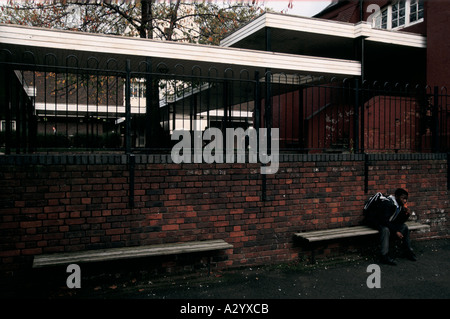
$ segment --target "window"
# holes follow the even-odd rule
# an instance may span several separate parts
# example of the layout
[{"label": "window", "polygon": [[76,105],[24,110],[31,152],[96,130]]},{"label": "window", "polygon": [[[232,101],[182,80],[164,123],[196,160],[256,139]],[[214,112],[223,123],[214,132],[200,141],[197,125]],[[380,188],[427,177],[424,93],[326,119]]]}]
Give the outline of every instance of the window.
[{"label": "window", "polygon": [[130,94],[131,98],[145,98],[146,96],[145,89],[146,91],[146,85],[144,79],[140,79],[139,78],[135,79],[132,79],[130,83]]},{"label": "window", "polygon": [[424,14],[423,1],[415,0],[411,0],[410,7],[410,13],[409,17],[410,23],[417,21],[423,18],[424,16]]},{"label": "window", "polygon": [[405,19],[405,2],[399,2],[393,5],[392,6],[392,28],[396,28],[400,26],[404,26],[406,22]]},{"label": "window", "polygon": [[380,14],[375,18],[375,28],[387,29],[387,15],[388,11],[387,8],[383,10],[382,10]]},{"label": "window", "polygon": [[423,21],[424,15],[424,9],[423,0],[401,0],[399,1],[395,1],[390,5],[381,9],[378,14],[375,15],[373,21],[373,27],[383,29],[398,29],[406,27],[412,24],[418,23]]}]

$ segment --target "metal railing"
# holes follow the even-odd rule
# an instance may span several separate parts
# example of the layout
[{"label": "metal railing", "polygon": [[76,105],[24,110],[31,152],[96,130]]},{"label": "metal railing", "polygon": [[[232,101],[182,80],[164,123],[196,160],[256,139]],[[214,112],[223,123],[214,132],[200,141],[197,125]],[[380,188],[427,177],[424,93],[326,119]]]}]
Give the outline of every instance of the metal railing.
[{"label": "metal railing", "polygon": [[267,72],[263,74],[229,68],[222,71],[214,67],[205,70],[197,66],[186,68],[182,65],[153,64],[149,58],[132,66],[129,60],[124,64],[112,58],[102,62],[93,56],[82,61],[74,55],[67,56],[64,61],[57,61],[56,55],[48,54],[41,58],[39,64],[34,53],[27,52],[27,57],[17,61],[9,51],[3,49],[0,53],[0,151],[4,153],[111,151],[131,153],[136,152],[168,152],[176,141],[170,140],[174,130],[204,130],[211,127],[224,128],[279,128],[280,151],[308,153],[429,152],[448,152],[450,148],[450,110],[447,90],[443,88],[376,82],[360,82],[358,78],[342,79]]}]

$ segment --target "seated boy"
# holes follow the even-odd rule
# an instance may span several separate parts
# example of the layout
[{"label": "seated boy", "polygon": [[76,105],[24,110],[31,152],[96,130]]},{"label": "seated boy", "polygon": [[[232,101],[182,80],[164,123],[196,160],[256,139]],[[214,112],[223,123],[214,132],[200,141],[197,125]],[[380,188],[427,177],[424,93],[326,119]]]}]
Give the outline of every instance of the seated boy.
[{"label": "seated boy", "polygon": [[378,230],[380,235],[380,244],[381,262],[385,264],[394,265],[396,264],[393,259],[389,255],[389,242],[391,235],[393,235],[401,240],[402,240],[402,245],[405,250],[406,256],[409,260],[415,261],[416,257],[411,247],[409,232],[409,230],[405,222],[409,219],[410,213],[407,207],[408,196],[408,192],[402,188],[398,188],[393,195],[386,197],[380,194],[374,204],[370,206],[366,213],[367,222],[370,226]]}]

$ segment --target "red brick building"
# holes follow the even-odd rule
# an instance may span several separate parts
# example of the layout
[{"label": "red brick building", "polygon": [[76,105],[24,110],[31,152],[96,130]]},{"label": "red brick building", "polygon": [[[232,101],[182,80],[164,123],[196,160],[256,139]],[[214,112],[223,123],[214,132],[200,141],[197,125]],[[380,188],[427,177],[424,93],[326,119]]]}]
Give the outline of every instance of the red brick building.
[{"label": "red brick building", "polygon": [[[280,127],[281,145],[311,151],[346,151],[361,150],[366,151],[415,152],[445,151],[449,144],[448,130],[450,126],[447,88],[450,83],[450,72],[447,64],[450,54],[450,44],[444,39],[447,32],[450,3],[445,1],[425,1],[408,0],[400,2],[388,1],[336,1],[312,18],[288,16],[267,13],[224,40],[221,45],[235,47],[360,62],[361,68],[360,77],[338,77],[329,78],[298,76],[296,83],[304,83],[301,95],[291,92],[274,97],[271,102],[273,126]],[[355,90],[362,89],[357,101],[346,89]],[[304,127],[293,122],[290,126],[286,119],[298,118]],[[268,70],[278,82],[283,76]],[[354,87],[354,79],[359,80],[358,88]]]},{"label": "red brick building", "polygon": [[[450,29],[448,22],[450,15],[450,2],[441,0],[433,1],[414,0],[396,1],[383,1],[340,1],[334,2],[314,17],[318,18],[353,23],[364,21],[371,23],[374,28],[411,33],[426,36],[426,48],[420,52],[404,52],[400,50],[395,54],[381,50],[375,55],[371,55],[370,52],[363,53],[361,58],[364,78],[369,80],[385,80],[392,79],[393,81],[414,80],[424,86],[431,88],[437,86],[438,92],[447,95],[447,89],[450,85],[450,67],[449,69],[450,44],[446,37]],[[400,102],[400,108],[405,110],[404,116],[407,123],[404,132],[406,138],[399,143],[420,145],[423,151],[430,151],[432,147],[431,127],[420,127],[420,123],[413,120],[414,113],[427,112],[423,111],[424,105],[420,106],[420,101],[413,100],[408,102]],[[448,146],[449,111],[447,99],[440,98],[438,103],[441,108],[434,126],[438,125],[440,130],[445,130],[443,138]],[[381,114],[387,107],[384,102],[376,107],[374,101],[368,101],[369,105],[373,108],[371,116],[389,118],[393,123],[399,115],[387,117]],[[376,135],[379,140],[387,143],[381,125],[377,134],[374,129],[373,121],[366,134]],[[399,136],[398,127],[391,127],[389,140],[394,135]],[[398,61],[404,61],[404,67],[400,66]],[[406,144],[399,147],[404,148]],[[377,139],[372,137],[372,141]]]},{"label": "red brick building", "polygon": [[[409,67],[422,76],[422,81],[430,86],[441,86],[450,87],[450,70],[448,66],[450,62],[450,44],[447,35],[450,30],[449,22],[450,12],[450,2],[443,0],[414,0],[396,1],[377,0],[373,1],[340,1],[334,2],[314,17],[318,18],[353,23],[364,21],[371,23],[376,28],[420,34],[426,37],[426,50],[422,56],[414,56]],[[370,70],[380,65],[373,60],[368,60],[365,66]],[[382,55],[378,56],[380,61],[395,60],[400,57]],[[403,58],[409,59],[411,57],[403,56]]]}]

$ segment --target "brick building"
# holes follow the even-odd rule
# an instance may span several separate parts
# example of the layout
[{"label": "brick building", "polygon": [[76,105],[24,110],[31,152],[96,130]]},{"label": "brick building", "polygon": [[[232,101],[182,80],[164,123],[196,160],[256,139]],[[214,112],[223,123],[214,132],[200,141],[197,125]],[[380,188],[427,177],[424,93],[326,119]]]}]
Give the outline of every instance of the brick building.
[{"label": "brick building", "polygon": [[[448,65],[449,45],[442,37],[447,33],[450,4],[444,1],[422,1],[409,0],[400,2],[390,1],[335,1],[312,19],[267,13],[220,42],[224,46],[321,57],[360,61],[361,69],[359,85],[362,89],[361,104],[357,110],[353,100],[345,99],[333,82],[328,82],[328,89],[314,92],[312,86],[321,81],[315,77],[304,78],[304,88],[300,94],[291,92],[274,98],[272,102],[274,127],[286,126],[286,117],[302,118],[303,128],[294,123],[282,132],[281,139],[287,144],[296,144],[311,150],[331,150],[350,151],[357,148],[370,152],[390,151],[425,152],[438,148],[442,151],[447,149],[450,141],[448,132],[450,125],[449,107],[446,96],[450,77]],[[354,114],[364,114],[357,125],[354,120]],[[441,135],[439,147],[432,137]],[[446,95],[443,99],[439,94]]]},{"label": "brick building", "polygon": [[[449,65],[450,45],[444,35],[449,31],[448,20],[450,13],[450,4],[446,1],[429,1],[409,0],[397,2],[381,0],[377,1],[340,1],[334,2],[315,16],[316,18],[353,23],[364,21],[371,23],[373,27],[388,30],[406,32],[426,36],[426,47],[424,52],[416,54],[409,52],[398,52],[398,55],[394,55],[390,52],[378,51],[376,58],[370,58],[369,52],[366,66],[369,79],[374,68],[382,67],[386,64],[392,66],[382,70],[387,74],[398,72],[395,66],[403,60],[407,63],[406,68],[414,72],[406,74],[415,75],[420,82],[433,86],[450,87],[450,69],[444,66]],[[370,52],[370,46],[366,49]]]},{"label": "brick building", "polygon": [[[385,30],[405,32],[424,36],[426,40],[426,47],[421,50],[410,51],[397,50],[393,51],[383,50],[377,50],[375,54],[371,54],[372,48],[362,41],[361,46],[361,59],[363,71],[362,77],[368,81],[381,79],[407,82],[412,85],[419,84],[432,88],[437,86],[439,91],[447,94],[450,83],[450,68],[449,70],[450,43],[445,40],[445,34],[449,31],[448,18],[450,14],[450,3],[446,1],[425,1],[421,0],[385,1],[335,1],[314,17],[318,18],[353,23],[364,21],[371,23],[372,27]],[[427,150],[431,150],[431,126],[438,126],[445,131],[446,146],[449,138],[448,131],[450,126],[448,105],[442,105],[442,113],[437,116],[439,120],[425,128],[419,129],[420,123],[407,125],[410,139],[414,138],[415,125],[420,132],[421,138],[420,144]],[[418,100],[406,102],[405,109],[408,108],[412,111],[406,112],[406,117],[410,118],[426,106],[416,106],[415,103],[420,104]],[[383,106],[373,107],[375,113],[383,112]],[[367,134],[374,134],[372,130]]]}]

